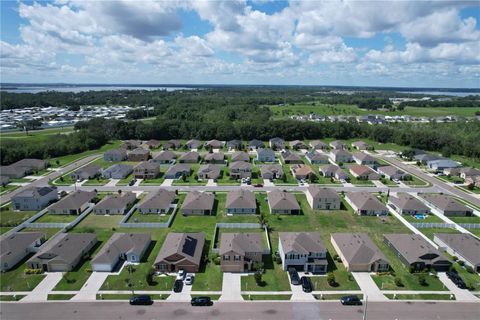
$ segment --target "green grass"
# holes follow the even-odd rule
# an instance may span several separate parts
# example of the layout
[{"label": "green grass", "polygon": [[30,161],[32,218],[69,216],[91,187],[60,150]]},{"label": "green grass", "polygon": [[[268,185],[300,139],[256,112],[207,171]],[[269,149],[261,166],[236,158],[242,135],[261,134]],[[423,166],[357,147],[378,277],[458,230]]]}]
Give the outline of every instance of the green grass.
[{"label": "green grass", "polygon": [[14,211],[11,204],[8,204],[0,209],[0,226],[12,227],[20,224],[31,217],[37,213],[37,211]]},{"label": "green grass", "polygon": [[81,185],[90,186],[102,186],[106,184],[110,181],[110,179],[106,179],[102,177],[97,177],[99,178],[91,179],[87,180],[86,182]]},{"label": "green grass", "polygon": [[116,141],[111,142],[106,144],[100,148],[92,150],[90,150],[80,153],[62,156],[60,157],[53,158],[49,160],[53,168],[54,167],[60,167],[70,163],[81,159],[91,155],[103,153],[104,152],[111,149],[117,148],[121,145],[121,141],[116,140]]},{"label": "green grass", "polygon": [[435,233],[460,233],[460,232],[454,229],[448,228],[419,228],[417,229],[429,238],[429,239],[433,240],[434,234]]},{"label": "green grass", "polygon": [[290,300],[292,295],[291,294],[275,295],[254,295],[242,294],[242,298],[247,301],[252,300],[252,301],[261,300],[271,301],[276,300]]},{"label": "green grass", "polygon": [[17,189],[18,188],[20,187],[18,186],[11,185],[8,185],[4,186],[0,186],[0,195],[4,195],[9,193]]},{"label": "green grass", "polygon": [[469,188],[462,186],[454,186],[457,188],[468,193],[471,193],[480,194],[480,188],[476,187],[472,187],[474,188],[470,190]]},{"label": "green grass", "polygon": [[36,143],[45,142],[52,139],[55,135],[60,134],[68,134],[74,131],[72,126],[68,127],[58,128],[45,129],[29,131],[28,134],[22,131],[8,132],[0,134],[0,139],[6,141],[10,141],[14,140],[32,144]]},{"label": "green grass", "polygon": [[25,295],[0,295],[0,301],[10,301],[10,302],[14,301],[18,301],[25,297]]},{"label": "green grass", "polygon": [[[420,285],[418,279],[420,273],[411,274],[406,272],[404,273],[396,273],[396,276],[390,275],[373,275],[372,277],[374,281],[381,290],[404,290],[427,291],[441,291],[448,290],[438,278],[428,274],[424,273],[426,280],[426,285]],[[395,282],[395,278],[398,277],[401,279],[403,286],[397,286]]]},{"label": "green grass", "polygon": [[63,215],[49,214],[47,213],[42,216],[33,222],[38,223],[69,223],[79,217],[76,215]]},{"label": "green grass", "polygon": [[402,215],[403,218],[408,221],[414,223],[420,223],[424,222],[433,223],[443,223],[443,220],[435,215],[434,214],[430,214],[424,219],[420,220],[411,215]]},{"label": "green grass", "polygon": [[231,178],[229,174],[227,174],[229,171],[230,170],[226,167],[222,167],[220,176],[216,181],[218,185],[240,185],[240,180],[242,179],[235,179]]},{"label": "green grass", "polygon": [[37,275],[27,275],[23,273],[26,267],[26,261],[34,254],[29,254],[16,266],[12,269],[8,271],[0,273],[0,291],[4,292],[17,291],[30,291],[34,289],[46,276],[41,274]]},{"label": "green grass", "polygon": [[276,179],[275,182],[276,185],[298,185],[298,181],[295,179],[290,170],[290,165],[286,164],[282,164],[282,166],[284,173],[284,178],[280,179]]},{"label": "green grass", "polygon": [[186,177],[184,181],[183,178],[177,179],[173,181],[172,185],[176,186],[189,185],[206,185],[207,181],[208,180],[199,181],[194,178],[197,174],[200,166],[197,162],[196,164],[186,164],[191,166],[192,172],[191,170],[191,175],[187,177]]},{"label": "green grass", "polygon": [[412,175],[412,179],[410,180],[406,180],[402,181],[405,185],[413,187],[423,187],[430,186],[430,183],[427,182],[419,178],[414,175]]},{"label": "green grass", "polygon": [[[129,300],[132,296],[136,296],[135,295],[129,294],[97,294],[96,296],[96,300]],[[153,294],[155,295],[150,295],[153,300],[165,300],[171,295],[167,294]]]},{"label": "green grass", "polygon": [[75,296],[75,294],[48,294],[47,299],[48,300],[69,300]]},{"label": "green grass", "polygon": [[368,180],[359,179],[353,176],[348,169],[343,170],[347,173],[350,179],[349,180],[350,183],[356,186],[374,186],[373,182]]},{"label": "green grass", "polygon": [[134,179],[133,173],[130,174],[126,177],[125,178],[118,181],[116,185],[119,186],[127,186],[129,182],[133,179]]},{"label": "green grass", "polygon": [[[315,291],[324,291],[333,290],[337,291],[346,290],[361,290],[352,275],[342,266],[342,267],[329,271],[334,274],[336,283],[338,285],[331,286],[327,281],[327,276],[315,277],[310,277],[314,290]],[[333,264],[333,259],[329,258],[329,262]]]},{"label": "green grass", "polygon": [[241,291],[290,291],[290,285],[287,274],[281,267],[281,265],[276,264],[273,260],[271,255],[263,255],[263,261],[265,270],[262,276],[262,281],[260,285],[257,284],[255,280],[253,275],[243,276],[241,278]]},{"label": "green grass", "polygon": [[386,297],[391,300],[455,300],[455,298],[451,299],[451,295],[449,294],[395,294],[397,295],[391,294],[385,294],[385,298]]},{"label": "green grass", "polygon": [[163,223],[167,222],[171,216],[172,210],[171,210],[166,214],[157,214],[153,213],[149,214],[143,214],[139,212],[141,211],[135,210],[134,212],[129,218],[127,222],[130,223],[141,223],[146,222]]},{"label": "green grass", "polygon": [[40,232],[45,234],[47,240],[48,239],[50,238],[61,230],[60,228],[25,228],[20,231],[22,232]]},{"label": "green grass", "polygon": [[468,217],[464,216],[466,217],[449,217],[449,219],[457,223],[475,223],[480,224],[480,217],[478,216],[472,216]]}]

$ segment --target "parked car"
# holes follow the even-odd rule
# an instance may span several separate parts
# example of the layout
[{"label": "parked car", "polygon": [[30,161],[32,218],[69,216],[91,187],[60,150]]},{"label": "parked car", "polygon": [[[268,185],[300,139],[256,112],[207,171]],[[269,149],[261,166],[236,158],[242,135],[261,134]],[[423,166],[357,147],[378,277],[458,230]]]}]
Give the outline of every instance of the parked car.
[{"label": "parked car", "polygon": [[257,183],[259,184],[255,184],[254,187],[263,187],[263,184]]},{"label": "parked car", "polygon": [[185,276],[185,271],[183,270],[179,270],[177,275],[176,280],[184,280]]},{"label": "parked car", "polygon": [[181,280],[175,280],[174,285],[173,291],[177,293],[180,293],[182,291],[183,287],[183,281]]},{"label": "parked car", "polygon": [[289,276],[290,276],[290,280],[292,285],[299,285],[300,283],[300,278],[296,269],[291,267],[292,268],[288,268]]},{"label": "parked car", "polygon": [[355,295],[350,295],[352,296],[343,296],[340,300],[341,304],[344,305],[361,305],[362,303],[362,302],[359,298],[359,297]]},{"label": "parked car", "polygon": [[130,305],[149,305],[153,304],[153,301],[149,295],[142,295],[138,296],[132,296],[129,300]]},{"label": "parked car", "polygon": [[195,276],[191,274],[187,274],[185,278],[185,284],[188,285],[192,285],[193,283],[194,277]]},{"label": "parked car", "polygon": [[135,184],[136,180],[137,179],[132,179],[128,184],[129,186],[133,186]]},{"label": "parked car", "polygon": [[300,280],[301,280],[302,286],[302,290],[307,293],[309,293],[313,291],[313,287],[310,278],[303,276],[302,276]]},{"label": "parked car", "polygon": [[210,297],[204,296],[202,297],[196,297],[191,299],[191,305],[194,306],[209,306],[213,305],[213,302]]},{"label": "parked car", "polygon": [[454,271],[447,271],[446,274],[449,279],[458,287],[461,289],[466,289],[467,287],[464,281],[459,274]]}]

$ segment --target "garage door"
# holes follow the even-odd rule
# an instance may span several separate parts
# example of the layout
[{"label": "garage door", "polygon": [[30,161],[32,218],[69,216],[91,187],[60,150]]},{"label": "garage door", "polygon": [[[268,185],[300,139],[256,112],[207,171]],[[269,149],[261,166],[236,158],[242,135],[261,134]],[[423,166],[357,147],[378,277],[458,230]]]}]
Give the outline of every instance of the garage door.
[{"label": "garage door", "polygon": [[289,265],[287,269],[288,271],[288,268],[295,268],[295,270],[300,271],[304,271],[304,265]]},{"label": "garage door", "polygon": [[96,263],[97,264],[92,264],[92,270],[97,271],[104,272],[108,272],[112,270],[112,266],[110,264],[106,264]]}]

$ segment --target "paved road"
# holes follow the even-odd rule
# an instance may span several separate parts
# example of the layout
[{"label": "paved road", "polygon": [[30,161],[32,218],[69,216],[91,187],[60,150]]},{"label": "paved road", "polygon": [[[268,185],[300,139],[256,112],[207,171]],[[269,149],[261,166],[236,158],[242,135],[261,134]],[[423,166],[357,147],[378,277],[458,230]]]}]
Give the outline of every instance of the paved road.
[{"label": "paved road", "polygon": [[[46,320],[74,320],[78,319],[87,320],[134,319],[202,320],[213,319],[243,320],[248,319],[271,320],[301,320],[322,319],[361,320],[363,316],[363,306],[341,306],[338,301],[330,302],[284,302],[224,303],[218,302],[212,307],[192,307],[187,303],[157,302],[151,306],[131,306],[124,302],[87,302],[83,303],[73,302],[27,303],[0,303],[2,320],[23,320],[27,319]],[[367,310],[367,320],[387,320],[391,319],[414,320],[440,320],[444,319],[453,320],[477,320],[480,314],[480,303],[443,302],[369,302]]]},{"label": "paved road", "polygon": [[[48,185],[49,181],[58,178],[66,173],[84,165],[92,161],[101,156],[100,153],[96,155],[88,156],[84,158],[63,167],[62,167],[57,171],[53,171],[47,175],[43,177],[28,184],[28,187],[40,186],[44,186]],[[0,203],[3,204],[10,201],[13,196],[24,190],[27,187],[21,187],[7,194],[0,197]]]},{"label": "paved road", "polygon": [[[480,199],[475,197],[440,180],[436,178],[429,175],[420,169],[414,166],[405,164],[402,162],[394,158],[382,156],[378,156],[386,161],[390,162],[403,170],[413,174],[419,177],[424,180],[429,182],[436,186],[439,189],[444,192],[450,193],[457,196],[478,206],[480,206]],[[422,192],[421,190],[417,192]]]}]

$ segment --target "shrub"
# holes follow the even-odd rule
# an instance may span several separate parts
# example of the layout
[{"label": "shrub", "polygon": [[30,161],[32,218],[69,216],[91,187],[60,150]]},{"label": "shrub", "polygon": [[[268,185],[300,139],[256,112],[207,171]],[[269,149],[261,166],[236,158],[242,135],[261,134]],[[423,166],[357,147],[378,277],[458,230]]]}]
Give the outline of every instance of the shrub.
[{"label": "shrub", "polygon": [[260,285],[262,282],[262,273],[258,271],[257,270],[254,274],[254,278],[257,285]]},{"label": "shrub", "polygon": [[339,258],[338,254],[334,254],[332,258],[334,259],[332,260],[337,260],[338,256]]},{"label": "shrub", "polygon": [[276,256],[275,259],[275,260],[278,265],[282,264],[282,260],[280,256]]},{"label": "shrub", "polygon": [[221,260],[220,256],[218,256],[214,258],[213,261],[215,265],[219,265],[221,264]]},{"label": "shrub", "polygon": [[460,260],[458,260],[457,263],[461,266],[463,267],[465,263],[464,261]]},{"label": "shrub", "polygon": [[337,285],[336,281],[335,276],[332,272],[329,272],[327,275],[327,283],[331,286],[335,286]]},{"label": "shrub", "polygon": [[24,271],[24,272],[26,275],[37,274],[42,274],[43,272],[43,270],[41,269],[36,269],[26,268]]},{"label": "shrub", "polygon": [[452,256],[453,261],[457,261],[458,259],[458,257],[456,256]]},{"label": "shrub", "polygon": [[424,274],[420,274],[418,277],[418,283],[422,286],[426,286],[427,284],[426,278]]},{"label": "shrub", "polygon": [[402,287],[404,286],[402,281],[401,278],[397,277],[395,277],[394,282],[395,280],[395,285],[398,287]]},{"label": "shrub", "polygon": [[473,274],[474,273],[474,269],[470,266],[466,266],[465,268],[468,273],[472,273]]}]

